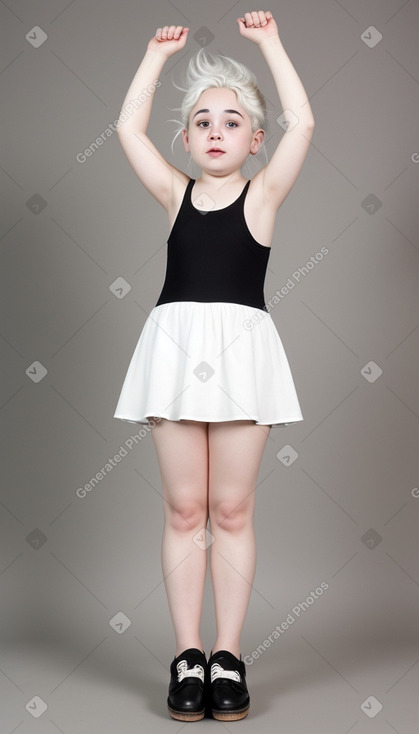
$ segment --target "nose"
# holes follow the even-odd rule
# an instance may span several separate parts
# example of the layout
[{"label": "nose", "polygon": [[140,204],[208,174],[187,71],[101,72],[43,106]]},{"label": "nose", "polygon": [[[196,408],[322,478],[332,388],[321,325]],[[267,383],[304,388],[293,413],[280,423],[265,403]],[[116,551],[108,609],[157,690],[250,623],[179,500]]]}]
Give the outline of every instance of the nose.
[{"label": "nose", "polygon": [[215,138],[219,139],[221,138],[221,134],[215,130],[213,129],[210,135],[209,134],[209,139],[211,139],[211,140]]}]

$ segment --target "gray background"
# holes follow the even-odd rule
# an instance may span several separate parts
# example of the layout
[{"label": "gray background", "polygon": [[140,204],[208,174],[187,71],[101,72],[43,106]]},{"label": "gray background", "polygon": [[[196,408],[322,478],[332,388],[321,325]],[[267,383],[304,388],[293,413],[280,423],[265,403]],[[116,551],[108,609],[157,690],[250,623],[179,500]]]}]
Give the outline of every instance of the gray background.
[{"label": "gray background", "polygon": [[[156,27],[173,23],[191,27],[186,47],[165,64],[147,132],[165,157],[193,177],[200,176],[177,138],[174,157],[170,150],[181,94],[173,85],[201,44],[244,62],[255,72],[268,104],[270,130],[265,147],[270,158],[283,133],[276,120],[282,111],[272,76],[258,48],[240,36],[235,18],[254,8],[236,3],[157,0],[148,6],[139,2],[9,2],[0,3],[2,34],[0,73],[2,112],[0,275],[2,371],[1,394],[2,461],[0,590],[1,618],[1,732],[81,734],[85,732],[180,731],[182,724],[168,719],[166,697],[174,640],[161,571],[160,546],[163,523],[160,475],[149,431],[128,450],[126,442],[142,428],[113,418],[122,382],[141,329],[160,292],[164,279],[169,218],[131,170],[115,133],[83,164],[76,159],[118,116],[126,92]],[[246,667],[252,709],[242,724],[223,724],[225,730],[301,732],[417,732],[419,657],[417,626],[419,606],[418,527],[418,233],[419,113],[418,1],[396,0],[270,2],[283,44],[307,90],[317,126],[300,178],[279,211],[265,286],[266,301],[291,278],[295,286],[271,312],[289,358],[304,418],[300,425],[272,429],[259,475],[255,519],[258,548],[257,570],[242,641],[243,657],[264,650]],[[212,589],[208,573],[201,630],[207,655],[215,638]],[[84,498],[76,494],[123,446],[127,452]],[[297,282],[296,274],[324,246],[329,253]],[[271,644],[263,642],[291,613],[296,620]],[[37,49],[26,37],[38,25],[48,37]],[[121,276],[132,286],[128,294],[118,299],[113,283]],[[266,160],[260,155],[241,171],[250,179]],[[311,594],[324,581],[329,587],[317,600]],[[200,726],[221,728],[221,723],[206,719]],[[282,457],[295,451],[292,464]]]}]

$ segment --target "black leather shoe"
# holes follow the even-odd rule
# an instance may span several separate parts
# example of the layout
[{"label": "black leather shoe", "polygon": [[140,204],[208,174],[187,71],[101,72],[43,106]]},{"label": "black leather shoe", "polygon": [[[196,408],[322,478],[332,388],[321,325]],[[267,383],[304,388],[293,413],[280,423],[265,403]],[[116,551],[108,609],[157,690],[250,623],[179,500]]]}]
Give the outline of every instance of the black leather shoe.
[{"label": "black leather shoe", "polygon": [[167,703],[170,716],[175,719],[182,721],[196,721],[204,718],[205,710],[204,691],[205,679],[207,671],[207,664],[205,653],[197,648],[188,648],[172,661],[170,668],[171,677],[169,685]]},{"label": "black leather shoe", "polygon": [[240,654],[240,660],[227,650],[220,650],[210,656],[208,663],[208,674],[210,678],[211,704],[212,715],[215,719],[229,721],[241,719],[247,716],[250,705],[250,699],[247,687],[245,665]]}]

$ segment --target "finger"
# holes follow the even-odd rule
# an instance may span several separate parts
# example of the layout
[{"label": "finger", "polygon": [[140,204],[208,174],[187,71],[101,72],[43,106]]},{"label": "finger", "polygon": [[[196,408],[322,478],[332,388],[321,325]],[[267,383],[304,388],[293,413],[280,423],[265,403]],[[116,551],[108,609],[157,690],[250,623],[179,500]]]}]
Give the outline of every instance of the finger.
[{"label": "finger", "polygon": [[255,27],[259,27],[260,23],[259,20],[259,16],[257,11],[252,11],[252,18],[253,24]]},{"label": "finger", "polygon": [[246,27],[249,27],[253,25],[253,23],[252,16],[250,12],[246,12],[248,13],[245,13],[245,23]]},{"label": "finger", "polygon": [[183,28],[183,26],[176,26],[174,33],[174,37],[178,39],[180,36],[182,32]]},{"label": "finger", "polygon": [[268,21],[267,22],[266,16],[264,11],[259,11],[259,18],[261,27],[266,25]]}]

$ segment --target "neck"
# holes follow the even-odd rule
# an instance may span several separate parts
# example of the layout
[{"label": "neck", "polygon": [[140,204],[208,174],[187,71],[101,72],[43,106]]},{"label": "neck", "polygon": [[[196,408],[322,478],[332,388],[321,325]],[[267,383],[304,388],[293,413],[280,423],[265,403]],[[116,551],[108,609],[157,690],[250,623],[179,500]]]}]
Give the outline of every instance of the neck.
[{"label": "neck", "polygon": [[245,183],[246,179],[242,176],[240,169],[236,171],[228,174],[209,173],[206,171],[201,171],[201,175],[199,179],[195,179],[201,184],[215,187],[220,190],[226,184],[233,186],[240,183]]}]

